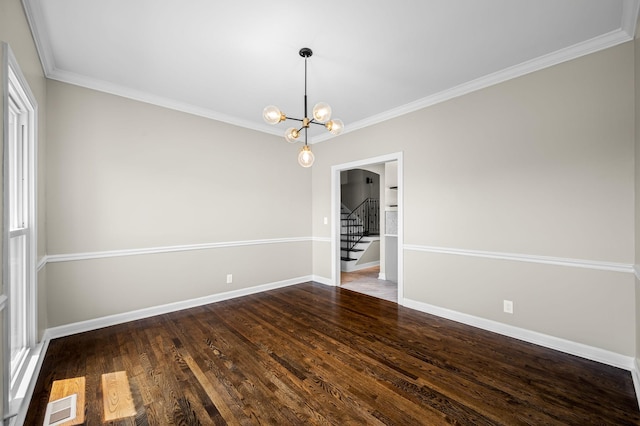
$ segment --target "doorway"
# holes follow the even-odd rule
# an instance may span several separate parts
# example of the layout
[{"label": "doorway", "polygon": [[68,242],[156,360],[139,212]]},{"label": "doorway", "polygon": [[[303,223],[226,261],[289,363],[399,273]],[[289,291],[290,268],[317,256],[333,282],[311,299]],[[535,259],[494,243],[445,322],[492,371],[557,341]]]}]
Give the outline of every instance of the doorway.
[{"label": "doorway", "polygon": [[361,168],[340,171],[340,189],[341,253],[341,271],[344,279],[344,274],[380,266],[380,227],[382,221],[383,205],[380,201],[384,199],[384,195],[381,191],[381,179],[384,183],[385,172],[385,163]]},{"label": "doorway", "polygon": [[[381,284],[369,292],[361,291],[376,297],[391,300],[389,290],[391,284],[395,289],[395,301],[402,306],[404,294],[403,290],[402,251],[403,242],[402,203],[403,196],[402,173],[403,167],[402,152],[386,155],[338,165],[332,167],[332,279],[333,285],[347,287],[360,284],[364,288],[372,284]],[[342,270],[342,257],[343,252],[342,241],[342,213],[341,185],[344,172],[355,169],[384,170],[380,179],[380,219],[379,244],[380,248],[379,265],[368,265],[354,272],[352,276],[346,276]]]}]

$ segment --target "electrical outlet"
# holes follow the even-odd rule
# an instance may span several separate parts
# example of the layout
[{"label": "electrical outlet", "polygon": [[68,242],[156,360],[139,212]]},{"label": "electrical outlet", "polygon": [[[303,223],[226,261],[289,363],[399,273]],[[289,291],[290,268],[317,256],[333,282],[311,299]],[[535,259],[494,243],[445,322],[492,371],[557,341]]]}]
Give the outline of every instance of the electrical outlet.
[{"label": "electrical outlet", "polygon": [[503,300],[503,309],[505,313],[513,314],[513,302],[509,300]]},{"label": "electrical outlet", "polygon": [[233,282],[233,278],[232,274],[227,274],[227,276],[226,280],[227,284],[231,284]]}]

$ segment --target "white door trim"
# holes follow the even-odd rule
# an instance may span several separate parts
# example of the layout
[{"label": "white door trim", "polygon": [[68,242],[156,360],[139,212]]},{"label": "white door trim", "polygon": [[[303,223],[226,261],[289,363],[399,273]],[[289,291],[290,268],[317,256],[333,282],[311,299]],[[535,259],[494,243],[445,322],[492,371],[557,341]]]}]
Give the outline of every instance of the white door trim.
[{"label": "white door trim", "polygon": [[332,284],[337,287],[340,283],[340,202],[341,198],[340,189],[340,172],[346,170],[377,164],[397,161],[397,174],[398,190],[397,194],[398,206],[398,241],[397,248],[398,270],[398,304],[404,305],[403,241],[404,242],[403,210],[404,206],[403,201],[404,186],[403,181],[403,151],[332,166],[331,169],[331,220],[332,226],[331,230],[332,270]]}]

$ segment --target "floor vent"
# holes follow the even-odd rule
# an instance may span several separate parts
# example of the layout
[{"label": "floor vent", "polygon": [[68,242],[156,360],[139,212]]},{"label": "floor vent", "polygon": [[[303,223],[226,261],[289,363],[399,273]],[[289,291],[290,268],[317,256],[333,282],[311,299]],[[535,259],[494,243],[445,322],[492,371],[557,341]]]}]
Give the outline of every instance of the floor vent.
[{"label": "floor vent", "polygon": [[45,415],[45,420],[43,426],[55,426],[69,421],[75,419],[76,415],[77,401],[77,394],[73,394],[71,395],[48,403]]}]

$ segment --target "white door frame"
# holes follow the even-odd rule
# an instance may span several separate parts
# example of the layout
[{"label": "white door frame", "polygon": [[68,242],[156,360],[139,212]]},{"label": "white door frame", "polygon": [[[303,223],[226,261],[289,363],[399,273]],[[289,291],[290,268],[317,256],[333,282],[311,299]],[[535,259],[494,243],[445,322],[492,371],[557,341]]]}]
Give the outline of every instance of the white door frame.
[{"label": "white door frame", "polygon": [[366,166],[396,161],[398,166],[397,173],[398,190],[397,194],[398,206],[398,234],[397,238],[398,282],[398,305],[404,305],[403,252],[403,192],[404,188],[403,181],[403,151],[332,166],[331,169],[331,220],[332,226],[331,230],[332,270],[332,282],[334,286],[340,285],[340,272],[341,267],[340,258],[340,227],[341,223],[340,216],[341,191],[340,184],[340,173],[343,171]]}]

